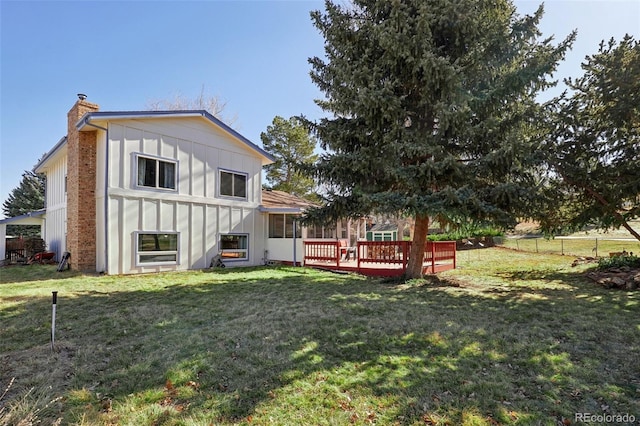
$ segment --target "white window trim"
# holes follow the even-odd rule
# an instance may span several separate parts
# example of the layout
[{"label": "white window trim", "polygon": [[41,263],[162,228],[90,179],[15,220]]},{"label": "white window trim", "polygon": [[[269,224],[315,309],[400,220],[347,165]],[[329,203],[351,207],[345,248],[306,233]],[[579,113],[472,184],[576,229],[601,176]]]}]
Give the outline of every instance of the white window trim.
[{"label": "white window trim", "polygon": [[[134,153],[133,157],[133,166],[132,168],[133,172],[132,176],[133,186],[135,189],[149,191],[178,192],[179,182],[179,162],[174,159],[163,157],[142,153]],[[175,165],[174,188],[166,188],[158,186],[153,187],[141,185],[138,182],[138,176],[139,158],[142,158],[169,163],[173,163]],[[159,179],[159,173],[157,173],[156,179]]]},{"label": "white window trim", "polygon": [[[156,266],[165,265],[180,265],[180,233],[176,231],[134,231],[134,243],[135,265],[138,267]],[[139,236],[143,234],[173,234],[177,236],[177,247],[175,251],[153,251],[141,252],[138,248]],[[140,254],[146,255],[161,254],[176,254],[176,261],[147,262],[140,262]]]},{"label": "white window trim", "polygon": [[[250,260],[250,233],[221,233],[218,240],[220,245],[219,248],[221,255],[225,252],[246,252],[246,258],[228,258],[222,257],[222,259],[225,263],[228,262],[244,262]],[[230,250],[222,248],[222,236],[242,236],[246,237],[247,241],[247,248],[245,249]]]},{"label": "white window trim", "polygon": [[[248,200],[249,190],[249,174],[245,172],[242,172],[230,169],[218,168],[217,179],[218,177],[216,188],[216,193],[219,198],[235,200]],[[237,175],[241,175],[245,177],[245,196],[241,197],[230,195],[223,195],[221,192],[221,174],[223,172],[232,174]]]}]

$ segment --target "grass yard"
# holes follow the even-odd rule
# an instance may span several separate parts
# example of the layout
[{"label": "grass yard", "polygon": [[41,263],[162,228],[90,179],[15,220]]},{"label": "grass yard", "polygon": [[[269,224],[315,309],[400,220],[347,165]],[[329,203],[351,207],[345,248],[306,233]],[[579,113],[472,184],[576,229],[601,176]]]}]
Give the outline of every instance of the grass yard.
[{"label": "grass yard", "polygon": [[620,252],[624,251],[636,254],[640,254],[640,241],[636,240],[606,239],[599,237],[597,241],[594,236],[593,238],[570,238],[566,239],[560,238],[551,239],[539,238],[505,238],[502,245],[507,248],[515,249],[525,251],[552,254],[562,254],[576,256],[595,256],[606,257],[613,252]]},{"label": "grass yard", "polygon": [[[55,272],[55,266],[0,268],[0,424],[12,424],[29,415],[50,423],[89,425],[300,425],[396,424],[401,425],[545,425],[575,424],[575,413],[640,416],[640,292],[603,290],[580,275],[586,266],[570,268],[571,257],[534,254],[497,248],[459,253],[458,269],[423,280],[400,283],[291,267],[217,270],[137,276],[89,276]],[[50,352],[51,294],[58,290],[56,352]]]}]

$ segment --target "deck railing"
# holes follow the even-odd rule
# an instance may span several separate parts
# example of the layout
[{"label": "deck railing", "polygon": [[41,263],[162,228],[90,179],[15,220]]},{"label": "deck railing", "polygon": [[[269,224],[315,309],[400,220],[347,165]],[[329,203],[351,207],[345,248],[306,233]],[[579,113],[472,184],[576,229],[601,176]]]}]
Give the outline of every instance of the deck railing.
[{"label": "deck railing", "polygon": [[336,262],[339,267],[340,260],[340,243],[337,239],[336,241],[304,241],[304,264],[306,265],[307,261],[317,261]]},{"label": "deck railing", "polygon": [[[304,241],[305,265],[314,264],[318,266],[318,262],[322,262],[329,266],[333,266],[339,269],[354,269],[359,272],[369,268],[374,264],[377,269],[384,269],[384,265],[389,265],[388,269],[404,273],[406,270],[411,251],[411,241],[359,241],[356,248],[346,248],[337,241]],[[456,245],[454,241],[445,241],[443,242],[426,242],[423,264],[423,273],[434,273],[440,270],[456,268]],[[346,261],[353,251],[358,261],[356,267],[347,265]],[[445,261],[452,261],[443,266]]]}]

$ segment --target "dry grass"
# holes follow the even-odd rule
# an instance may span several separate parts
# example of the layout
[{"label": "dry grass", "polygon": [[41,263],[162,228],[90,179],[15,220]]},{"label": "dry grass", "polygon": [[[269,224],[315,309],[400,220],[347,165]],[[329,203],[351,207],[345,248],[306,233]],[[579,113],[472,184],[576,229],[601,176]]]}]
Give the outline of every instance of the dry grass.
[{"label": "dry grass", "polygon": [[[602,413],[631,413],[640,419],[640,330],[638,293],[603,290],[584,279],[568,257],[535,255],[502,249],[490,249],[459,254],[459,268],[429,279],[402,283],[333,274],[298,268],[267,268],[122,277],[65,276],[42,267],[33,267],[26,282],[15,278],[19,270],[2,270],[0,295],[0,389],[11,376],[17,379],[9,398],[14,402],[32,388],[42,392],[46,400],[63,397],[57,411],[47,413],[51,420],[61,416],[64,424],[204,425],[209,424],[436,424],[440,425],[557,424],[579,412]],[[57,352],[48,351],[51,290],[59,291]]]}]

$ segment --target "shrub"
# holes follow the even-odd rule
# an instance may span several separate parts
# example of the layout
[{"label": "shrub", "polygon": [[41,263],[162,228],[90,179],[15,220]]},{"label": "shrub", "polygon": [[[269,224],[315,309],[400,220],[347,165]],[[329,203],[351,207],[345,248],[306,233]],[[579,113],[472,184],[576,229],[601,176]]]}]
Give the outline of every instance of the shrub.
[{"label": "shrub", "polygon": [[470,238],[493,237],[499,236],[503,236],[504,232],[500,230],[493,228],[486,227],[484,228],[468,229],[466,230],[462,229],[441,234],[428,235],[427,239],[430,241],[455,241]]},{"label": "shrub", "polygon": [[602,269],[617,268],[625,266],[630,267],[640,267],[640,258],[632,254],[620,254],[622,255],[611,256],[613,257],[603,258],[599,259],[598,264],[598,269]]}]

